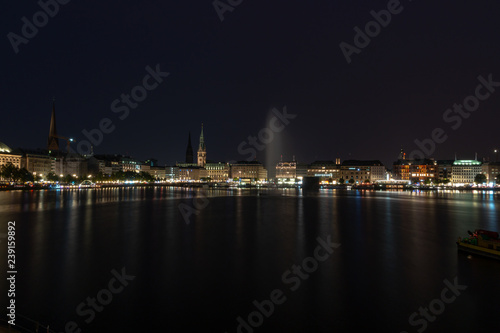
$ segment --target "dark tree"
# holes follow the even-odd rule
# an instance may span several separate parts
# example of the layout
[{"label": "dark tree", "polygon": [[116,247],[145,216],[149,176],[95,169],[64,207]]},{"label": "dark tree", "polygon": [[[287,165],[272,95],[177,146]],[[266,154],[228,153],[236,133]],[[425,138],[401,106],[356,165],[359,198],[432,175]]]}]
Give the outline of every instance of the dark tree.
[{"label": "dark tree", "polygon": [[486,182],[486,179],[487,181],[486,175],[482,174],[477,174],[475,177],[474,182],[477,184],[482,184]]}]

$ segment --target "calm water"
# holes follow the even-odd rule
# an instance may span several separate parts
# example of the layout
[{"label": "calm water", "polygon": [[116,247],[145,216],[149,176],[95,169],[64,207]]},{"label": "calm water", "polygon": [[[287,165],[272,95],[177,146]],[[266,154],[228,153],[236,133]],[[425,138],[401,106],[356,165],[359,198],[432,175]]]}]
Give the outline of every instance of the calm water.
[{"label": "calm water", "polygon": [[[73,321],[85,332],[238,332],[238,316],[248,322],[248,316],[257,309],[253,301],[269,300],[272,290],[281,290],[280,302],[269,317],[252,315],[256,328],[239,328],[240,332],[352,332],[356,331],[415,332],[476,332],[497,331],[500,324],[500,261],[457,253],[455,240],[476,228],[500,230],[500,194],[484,193],[371,192],[327,190],[307,195],[294,190],[272,191],[208,191],[207,205],[192,216],[188,225],[179,210],[180,203],[194,208],[192,199],[198,197],[198,207],[204,203],[202,192],[175,188],[146,188],[24,192],[20,191],[0,192],[0,233],[6,234],[8,221],[16,220],[17,270],[16,299],[17,313],[37,320],[62,333],[67,322]],[[75,311],[79,305],[108,287],[114,270],[122,272],[136,277],[117,293],[101,292],[101,301],[113,297],[89,323],[90,314],[80,315]],[[328,238],[341,245],[328,255],[321,249],[323,261],[314,266],[314,261],[303,259],[314,256],[318,237]],[[6,308],[6,241],[3,237],[0,251],[1,307]],[[455,299],[447,304],[440,301],[445,279],[468,287],[455,296],[449,291],[444,297]],[[420,308],[428,308],[430,303],[438,315],[428,314],[428,319],[418,313],[413,319],[419,323],[410,326],[409,317]],[[287,272],[304,262],[310,272]]]}]

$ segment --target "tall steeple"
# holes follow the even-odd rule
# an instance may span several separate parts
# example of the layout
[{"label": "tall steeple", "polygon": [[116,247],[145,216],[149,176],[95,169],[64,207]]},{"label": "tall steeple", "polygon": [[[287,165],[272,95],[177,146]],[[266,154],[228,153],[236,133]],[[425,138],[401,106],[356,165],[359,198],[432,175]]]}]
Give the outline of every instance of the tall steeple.
[{"label": "tall steeple", "polygon": [[193,151],[191,141],[190,131],[189,133],[188,139],[188,143],[186,151],[186,157],[185,162],[188,163],[193,163]]},{"label": "tall steeple", "polygon": [[402,161],[400,160],[406,160],[406,153],[405,153],[403,148],[401,145],[400,155],[399,153],[398,160]]},{"label": "tall steeple", "polygon": [[199,150],[206,150],[205,144],[204,141],[203,124],[202,122],[201,127],[201,131],[199,145]]},{"label": "tall steeple", "polygon": [[199,145],[197,156],[198,158],[198,166],[204,167],[206,163],[206,148],[204,140],[203,125],[203,123],[202,122],[201,131]]},{"label": "tall steeple", "polygon": [[48,150],[57,151],[59,150],[59,143],[57,135],[56,125],[55,106],[55,98],[53,101],[53,106],[52,110],[50,126],[48,140]]}]

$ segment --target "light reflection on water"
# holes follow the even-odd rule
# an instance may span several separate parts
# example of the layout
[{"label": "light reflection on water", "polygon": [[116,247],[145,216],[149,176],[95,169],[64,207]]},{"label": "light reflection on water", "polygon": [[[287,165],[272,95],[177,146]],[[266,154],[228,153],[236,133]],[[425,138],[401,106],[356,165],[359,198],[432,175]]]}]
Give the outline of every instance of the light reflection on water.
[{"label": "light reflection on water", "polygon": [[[499,194],[491,192],[461,192],[397,191],[391,192],[323,190],[313,193],[291,190],[210,190],[161,187],[147,188],[117,188],[58,191],[20,191],[0,192],[0,221],[18,220],[18,258],[23,274],[19,279],[19,310],[62,328],[65,321],[77,319],[74,310],[76,305],[105,286],[111,270],[125,267],[138,278],[100,317],[86,332],[112,331],[112,324],[123,323],[122,332],[134,326],[134,317],[149,318],[142,323],[176,329],[182,323],[185,331],[202,330],[236,331],[236,318],[252,311],[252,300],[264,300],[274,288],[287,288],[281,280],[282,273],[312,254],[319,236],[331,235],[333,241],[343,245],[294,293],[287,293],[289,301],[268,321],[263,331],[308,331],[312,322],[320,323],[311,331],[352,330],[362,328],[383,327],[394,331],[407,329],[408,315],[439,295],[444,278],[453,279],[457,274],[470,285],[470,290],[446,312],[456,320],[453,327],[473,329],[476,322],[488,325],[487,318],[474,310],[476,305],[497,306],[491,295],[500,293],[498,282],[500,266],[487,260],[457,255],[455,239],[476,228],[499,230]],[[189,225],[179,212],[179,202],[193,205],[193,200],[207,196],[209,204],[193,216]],[[433,324],[431,331],[447,331],[450,321],[444,319]],[[460,313],[473,313],[470,318]]]}]

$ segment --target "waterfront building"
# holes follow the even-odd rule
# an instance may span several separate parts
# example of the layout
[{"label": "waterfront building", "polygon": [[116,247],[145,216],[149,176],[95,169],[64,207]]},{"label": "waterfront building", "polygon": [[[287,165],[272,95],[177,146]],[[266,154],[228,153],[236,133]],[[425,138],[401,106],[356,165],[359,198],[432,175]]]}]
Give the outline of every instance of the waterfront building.
[{"label": "waterfront building", "polygon": [[212,163],[208,162],[210,163],[206,163],[205,167],[206,171],[206,177],[210,179],[210,181],[217,182],[225,182],[229,179],[230,169],[230,165],[227,163],[220,162],[216,163]]},{"label": "waterfront building", "polygon": [[410,160],[406,159],[406,155],[403,149],[401,149],[398,160],[393,163],[393,175],[394,179],[399,180],[409,180],[413,182],[422,182],[428,180],[436,180],[439,176],[439,172],[438,168],[437,163],[434,159],[430,159]]},{"label": "waterfront building", "polygon": [[408,160],[399,160],[393,163],[393,178],[397,180],[406,180],[404,181],[410,180],[410,166],[411,162]]},{"label": "waterfront building", "polygon": [[267,180],[267,171],[263,165],[263,164],[257,161],[240,161],[231,165],[231,179],[237,179],[245,181],[252,181]]},{"label": "waterfront building", "polygon": [[281,161],[277,163],[276,168],[276,179],[296,179],[297,177],[297,165],[296,161],[286,162]]},{"label": "waterfront building", "polygon": [[423,182],[427,180],[436,181],[439,175],[438,167],[436,161],[432,159],[424,159],[420,160],[413,160],[411,161],[409,170],[410,174],[410,180],[414,182]]},{"label": "waterfront building", "polygon": [[197,166],[187,166],[185,167],[178,167],[178,178],[176,178],[180,181],[199,181],[206,178],[207,177],[205,168],[204,168]]},{"label": "waterfront building", "polygon": [[439,160],[437,161],[438,173],[438,177],[441,181],[446,179],[450,181],[451,183],[452,179],[453,164],[455,160]]},{"label": "waterfront building", "polygon": [[131,171],[134,172],[140,172],[141,167],[141,163],[137,160],[129,156],[117,155],[103,154],[105,155],[94,155],[88,158],[88,169],[90,173],[94,174],[101,173],[109,176],[114,173]]},{"label": "waterfront building", "polygon": [[140,172],[141,167],[141,163],[137,160],[129,156],[122,156],[120,160],[122,167],[122,171],[127,172]]},{"label": "waterfront building", "polygon": [[319,177],[321,182],[327,180],[331,178],[333,181],[337,181],[340,177],[340,169],[341,165],[336,162],[340,162],[339,158],[337,161],[316,161],[312,163],[308,166],[307,175],[309,177]]},{"label": "waterfront building", "polygon": [[298,179],[302,179],[307,176],[309,165],[306,163],[297,163],[296,166],[296,178]]},{"label": "waterfront building", "polygon": [[309,165],[302,163],[298,163],[295,159],[295,155],[291,161],[284,161],[282,160],[276,164],[275,176],[276,180],[281,181],[289,179],[291,181],[300,180],[307,176]]},{"label": "waterfront building", "polygon": [[500,162],[484,162],[482,166],[482,172],[486,177],[488,185],[489,184],[498,184],[497,179],[497,178],[500,173]]},{"label": "waterfront building", "polygon": [[1,142],[0,143],[0,167],[2,166],[10,163],[14,166],[18,168],[21,168],[21,161],[22,155],[18,153],[12,151],[12,149],[5,144]]},{"label": "waterfront building", "polygon": [[165,180],[166,178],[166,168],[163,166],[153,165],[151,165],[155,163],[145,163],[140,165],[140,172],[145,172],[147,173],[156,180]]},{"label": "waterfront building", "polygon": [[343,178],[345,182],[352,182],[351,179],[353,180],[355,184],[360,184],[366,182],[372,183],[379,180],[386,180],[386,169],[384,165],[378,160],[370,160],[366,161],[356,160],[347,160],[342,163],[340,171],[340,178]]},{"label": "waterfront building", "polygon": [[406,155],[402,147],[401,149],[398,158],[393,164],[392,175],[395,180],[410,180],[410,161],[406,159]]},{"label": "waterfront building", "polygon": [[25,168],[34,175],[44,178],[50,173],[56,174],[57,170],[56,166],[57,158],[48,154],[48,151],[40,150],[33,150],[19,149],[19,151],[22,155],[21,160],[21,168]]},{"label": "waterfront building", "polygon": [[87,159],[80,155],[75,153],[69,153],[65,154],[63,158],[56,158],[56,162],[56,166],[62,165],[62,170],[58,170],[56,167],[56,174],[70,175],[78,177],[88,177],[88,163]]},{"label": "waterfront building", "polygon": [[475,179],[476,175],[483,173],[482,162],[475,160],[458,160],[454,161],[452,171],[452,181],[454,186],[461,186],[473,184]]},{"label": "waterfront building", "polygon": [[177,166],[166,166],[165,169],[165,173],[166,173],[165,177],[167,181],[173,181],[178,180],[179,176],[179,167]]}]

